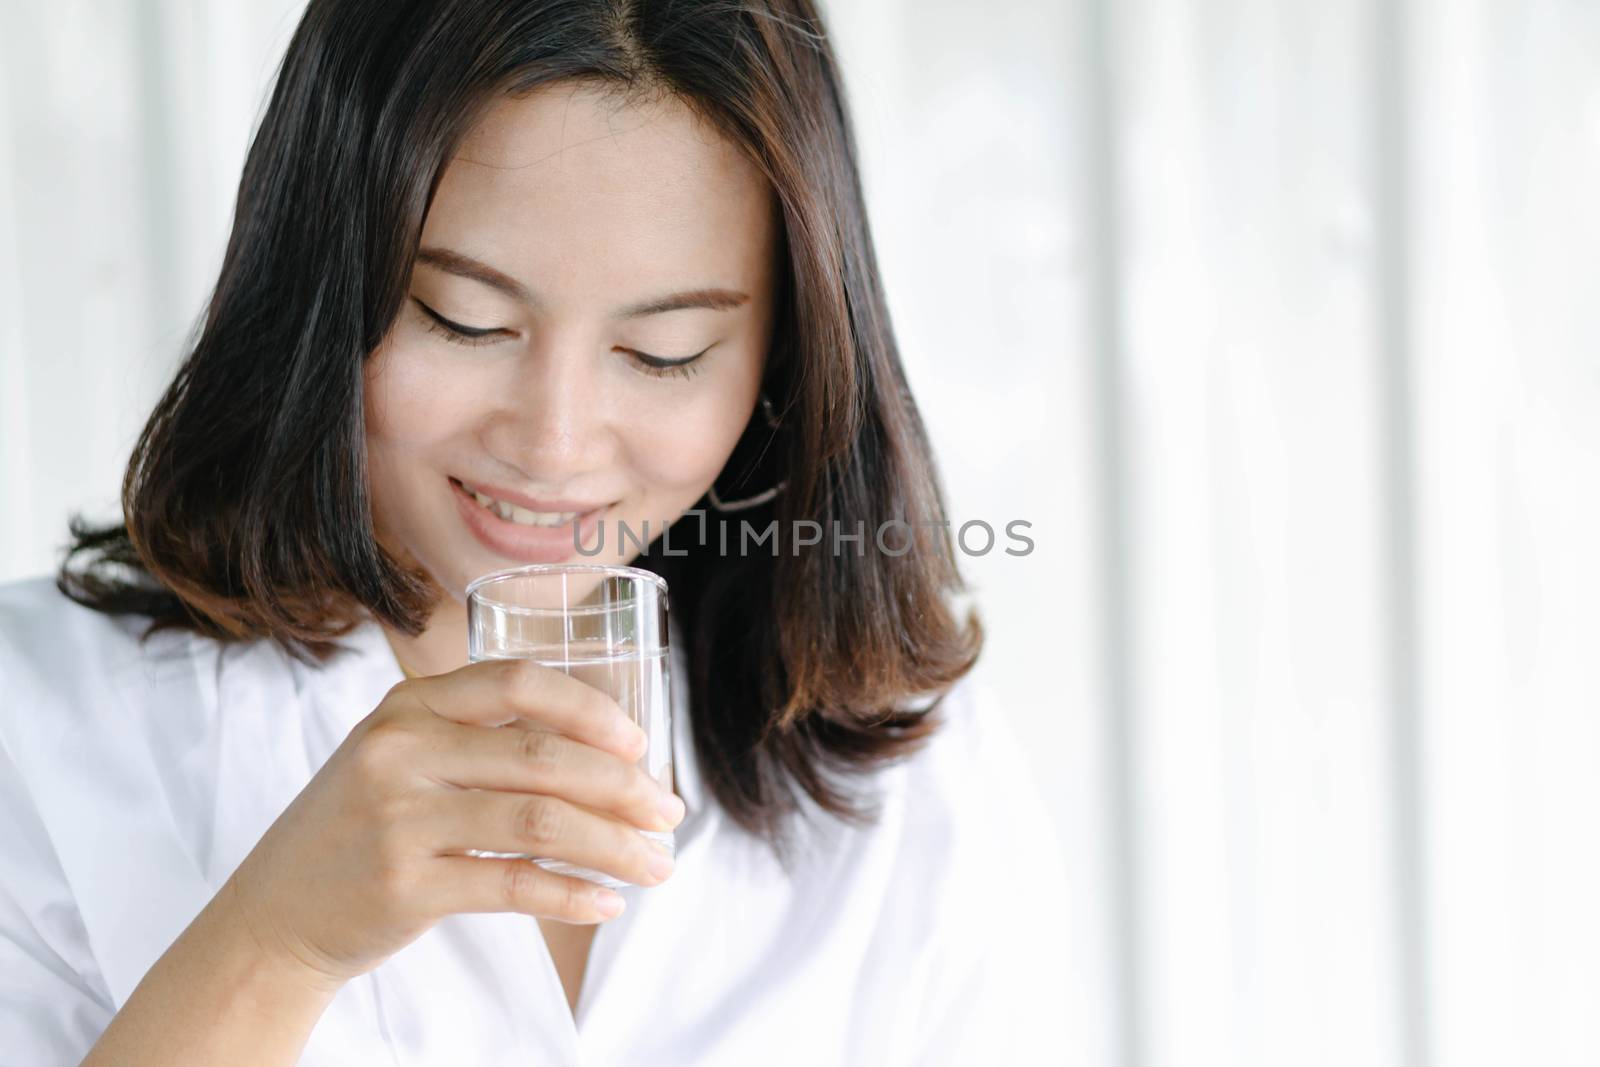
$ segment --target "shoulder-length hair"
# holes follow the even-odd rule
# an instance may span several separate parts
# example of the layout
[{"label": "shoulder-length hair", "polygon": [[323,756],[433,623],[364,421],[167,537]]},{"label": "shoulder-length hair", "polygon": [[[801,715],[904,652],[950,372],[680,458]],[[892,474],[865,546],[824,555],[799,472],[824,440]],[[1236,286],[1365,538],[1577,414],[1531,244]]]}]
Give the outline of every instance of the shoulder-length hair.
[{"label": "shoulder-length hair", "polygon": [[[775,520],[779,536],[750,553],[724,554],[715,536],[693,546],[676,523],[669,555],[657,537],[639,561],[667,577],[686,632],[695,751],[713,796],[738,824],[786,853],[788,816],[803,809],[801,790],[825,811],[857,823],[876,820],[876,803],[859,791],[873,769],[914,752],[935,730],[940,696],[974,665],[983,637],[975,614],[959,621],[951,596],[963,590],[930,448],[900,363],[870,238],[841,77],[812,0],[312,0],[290,44],[247,158],[221,272],[188,354],[138,440],[123,483],[123,524],[97,528],[76,520],[58,581],[66,595],[103,612],[149,616],[152,629],[183,628],[226,641],[273,639],[299,657],[323,661],[365,612],[407,634],[423,628],[440,592],[424,574],[406,570],[376,541],[366,469],[362,368],[403,306],[426,212],[446,164],[487,103],[565,79],[590,79],[629,93],[675,93],[750,155],[771,183],[784,222],[778,317],[764,388],[780,418],[775,432],[758,416],[722,476],[728,497],[786,482],[772,501],[737,515],[757,533]],[[788,534],[801,526],[824,534],[816,547]]]}]

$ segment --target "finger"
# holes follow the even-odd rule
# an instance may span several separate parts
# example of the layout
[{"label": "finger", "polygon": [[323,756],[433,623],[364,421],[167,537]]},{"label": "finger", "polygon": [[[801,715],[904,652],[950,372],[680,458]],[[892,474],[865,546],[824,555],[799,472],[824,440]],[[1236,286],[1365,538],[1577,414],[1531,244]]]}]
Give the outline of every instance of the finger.
[{"label": "finger", "polygon": [[664,882],[673,870],[672,857],[636,830],[615,820],[554,796],[469,789],[443,791],[429,802],[416,829],[439,854],[473,849],[526,855],[567,861],[588,869],[600,871],[634,885],[653,886]]},{"label": "finger", "polygon": [[626,905],[621,895],[583,879],[548,872],[529,860],[445,855],[434,866],[435,889],[432,895],[441,903],[437,910],[449,914],[467,912],[517,912],[578,924],[595,924],[618,916]]},{"label": "finger", "polygon": [[609,695],[556,669],[530,660],[512,659],[476,663],[445,674],[415,679],[402,684],[410,696],[441,717],[464,723],[495,727],[522,718],[631,761],[640,758],[647,748],[647,736]]},{"label": "finger", "polygon": [[673,829],[684,816],[683,802],[634,763],[552,731],[536,728],[518,729],[460,724],[437,719],[438,739],[431,747],[428,774],[444,784],[465,788],[540,794],[562,797],[590,809],[611,814],[641,829],[664,832]]}]

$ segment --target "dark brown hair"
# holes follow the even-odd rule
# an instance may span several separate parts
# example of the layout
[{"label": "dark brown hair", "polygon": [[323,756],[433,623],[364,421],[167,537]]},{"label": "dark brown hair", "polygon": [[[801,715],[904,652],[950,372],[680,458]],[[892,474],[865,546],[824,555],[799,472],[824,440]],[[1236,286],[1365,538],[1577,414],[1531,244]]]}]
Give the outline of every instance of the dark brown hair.
[{"label": "dark brown hair", "polygon": [[[810,0],[312,0],[291,42],[247,158],[221,272],[190,352],[136,443],[123,486],[124,523],[99,529],[77,520],[58,583],[69,596],[94,608],[228,640],[274,639],[298,657],[323,660],[366,611],[408,634],[421,631],[440,592],[424,574],[404,570],[375,540],[366,473],[362,368],[403,305],[425,215],[441,174],[467,130],[489,101],[564,79],[593,79],[625,93],[676,93],[745,150],[770,180],[782,215],[784,248],[777,321],[764,389],[782,418],[776,432],[757,416],[719,479],[719,493],[732,498],[786,480],[775,500],[737,516],[759,530],[776,519],[778,539],[750,554],[723,555],[715,537],[697,545],[675,524],[670,556],[654,541],[637,562],[668,578],[689,658],[694,746],[709,789],[735,822],[786,852],[787,826],[803,791],[824,810],[856,822],[875,819],[865,772],[915,751],[938,724],[912,697],[941,695],[975,663],[983,637],[975,615],[959,620],[949,597],[962,589],[929,445],[900,364],[874,257],[841,80],[820,18]],[[804,550],[787,535],[801,519],[819,524],[824,544]],[[895,552],[881,551],[874,533],[894,518],[913,524],[885,538]],[[825,552],[834,530],[866,537]]]}]

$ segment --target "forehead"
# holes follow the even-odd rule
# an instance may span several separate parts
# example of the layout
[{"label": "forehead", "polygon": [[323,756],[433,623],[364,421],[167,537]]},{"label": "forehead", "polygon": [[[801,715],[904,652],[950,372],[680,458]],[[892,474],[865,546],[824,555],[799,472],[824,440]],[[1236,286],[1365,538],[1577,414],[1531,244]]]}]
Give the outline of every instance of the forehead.
[{"label": "forehead", "polygon": [[473,128],[443,176],[424,227],[423,242],[481,258],[540,291],[577,299],[592,297],[616,303],[619,286],[644,289],[679,284],[754,284],[768,267],[777,231],[770,184],[740,149],[675,96],[628,102],[582,82],[544,86],[527,96],[497,99]]}]

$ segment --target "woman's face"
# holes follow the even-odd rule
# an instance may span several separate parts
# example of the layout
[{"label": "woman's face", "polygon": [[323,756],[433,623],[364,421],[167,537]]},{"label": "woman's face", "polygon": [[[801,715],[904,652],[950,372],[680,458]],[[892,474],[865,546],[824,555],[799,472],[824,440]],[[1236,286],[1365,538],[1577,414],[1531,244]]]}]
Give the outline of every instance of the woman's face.
[{"label": "woman's face", "polygon": [[[525,562],[625,562],[639,552],[631,539],[618,550],[620,523],[646,544],[699,499],[720,472],[755,408],[770,337],[778,231],[770,185],[737,149],[675,98],[625,105],[582,83],[565,83],[497,102],[471,133],[444,174],[426,221],[406,305],[367,367],[367,448],[375,517],[380,540],[404,562],[420,565],[456,600],[476,575]],[[603,552],[581,557],[574,547],[574,522],[586,550],[604,533]]]}]

